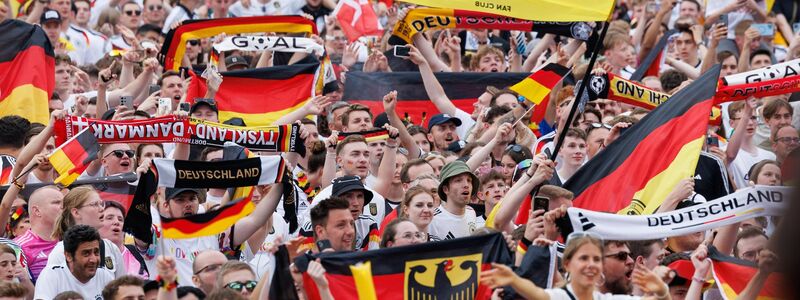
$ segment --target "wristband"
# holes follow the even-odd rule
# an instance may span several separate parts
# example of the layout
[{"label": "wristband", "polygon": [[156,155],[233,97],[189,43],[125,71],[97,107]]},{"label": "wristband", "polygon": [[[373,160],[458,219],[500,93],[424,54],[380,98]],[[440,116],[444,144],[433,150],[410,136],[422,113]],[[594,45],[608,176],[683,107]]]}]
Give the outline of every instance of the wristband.
[{"label": "wristband", "polygon": [[696,277],[698,276],[693,276],[692,279],[692,281],[696,281],[696,282],[704,284],[705,283],[707,282],[702,278]]},{"label": "wristband", "polygon": [[172,282],[166,283],[160,275],[156,275],[156,281],[157,281],[160,288],[162,288],[168,292],[178,287],[177,278]]},{"label": "wristband", "polygon": [[23,190],[25,185],[18,182],[18,181],[15,180],[12,182],[18,189]]}]

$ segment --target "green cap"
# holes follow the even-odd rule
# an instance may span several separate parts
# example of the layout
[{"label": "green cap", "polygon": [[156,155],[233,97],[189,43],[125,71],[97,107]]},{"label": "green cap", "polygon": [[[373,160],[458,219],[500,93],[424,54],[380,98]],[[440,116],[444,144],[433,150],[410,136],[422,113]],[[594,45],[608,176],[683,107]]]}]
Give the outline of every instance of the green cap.
[{"label": "green cap", "polygon": [[462,161],[457,160],[448,164],[443,167],[440,173],[440,184],[437,191],[439,196],[442,201],[446,201],[447,199],[442,187],[447,185],[450,178],[466,173],[472,177],[472,196],[475,196],[477,194],[479,187],[479,180],[477,176],[471,171],[466,163]]}]

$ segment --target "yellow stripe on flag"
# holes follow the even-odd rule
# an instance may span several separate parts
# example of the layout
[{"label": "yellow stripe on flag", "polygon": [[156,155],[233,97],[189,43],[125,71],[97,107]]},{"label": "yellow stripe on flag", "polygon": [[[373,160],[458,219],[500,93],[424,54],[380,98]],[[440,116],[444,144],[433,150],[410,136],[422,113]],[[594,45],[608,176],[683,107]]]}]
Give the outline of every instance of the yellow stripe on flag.
[{"label": "yellow stripe on flag", "polygon": [[481,12],[513,17],[527,20],[557,22],[592,21],[606,21],[609,17],[614,8],[615,0],[496,0],[492,1],[482,0],[400,0],[404,2],[433,7],[440,7]]},{"label": "yellow stripe on flag", "polygon": [[208,225],[197,231],[187,232],[182,231],[178,228],[171,228],[163,229],[163,238],[178,239],[184,239],[208,236],[219,234],[232,226],[241,218],[250,214],[255,210],[255,206],[252,202],[248,201],[240,214],[233,215],[216,221]]},{"label": "yellow stripe on flag", "polygon": [[273,122],[274,122],[285,115],[303,106],[308,100],[306,100],[292,107],[277,111],[265,113],[252,113],[252,114],[221,110],[219,112],[219,120],[228,120],[235,117],[243,118],[242,119],[248,127],[259,126],[271,126]]},{"label": "yellow stripe on flag", "polygon": [[81,174],[70,174],[75,167],[72,161],[66,154],[63,150],[59,149],[54,151],[48,159],[53,167],[60,176],[54,180],[54,183],[63,185],[67,186],[76,180]]},{"label": "yellow stripe on flag", "polygon": [[7,95],[0,102],[0,116],[14,115],[18,115],[27,119],[31,122],[35,122],[43,124],[49,124],[48,93],[44,90],[38,88],[32,84],[26,84],[15,87],[9,94],[0,94],[0,96]]},{"label": "yellow stripe on flag", "polygon": [[528,77],[522,81],[510,87],[510,89],[525,97],[531,102],[537,105],[541,103],[546,96],[551,92],[551,89]]},{"label": "yellow stripe on flag", "polygon": [[[630,211],[636,212],[641,211],[641,215],[653,214],[681,180],[693,177],[702,147],[705,142],[705,137],[701,137],[690,142],[684,145],[667,168],[650,180],[643,189],[634,194],[634,199],[628,207],[618,212],[620,214],[626,214]],[[634,209],[634,205],[644,205],[643,210]],[[637,198],[641,203],[636,202]]]},{"label": "yellow stripe on flag", "polygon": [[367,262],[357,264],[357,265],[349,267],[352,273],[353,278],[355,283],[358,296],[358,299],[363,300],[376,300],[377,298],[374,284],[371,271],[371,264],[368,260]]}]

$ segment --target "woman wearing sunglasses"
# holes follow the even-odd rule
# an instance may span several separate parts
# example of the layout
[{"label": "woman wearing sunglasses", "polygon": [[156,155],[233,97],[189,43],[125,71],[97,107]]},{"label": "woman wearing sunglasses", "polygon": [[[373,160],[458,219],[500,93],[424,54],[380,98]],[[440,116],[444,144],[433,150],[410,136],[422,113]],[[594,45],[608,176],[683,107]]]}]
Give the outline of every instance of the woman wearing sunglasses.
[{"label": "woman wearing sunglasses", "polygon": [[568,236],[568,242],[563,254],[563,266],[566,271],[566,282],[560,286],[548,289],[539,288],[532,282],[518,276],[507,266],[493,263],[493,269],[482,272],[480,277],[481,283],[492,288],[510,286],[525,299],[546,299],[573,300],[602,299],[653,299],[662,300],[671,299],[667,285],[656,274],[639,263],[634,270],[632,282],[648,296],[643,297],[624,295],[603,294],[597,288],[604,280],[603,275],[603,241],[596,236],[581,233]]},{"label": "woman wearing sunglasses", "polygon": [[255,274],[249,264],[239,261],[229,261],[222,265],[218,274],[217,287],[219,289],[224,288],[233,290],[240,293],[245,297],[249,297],[255,290],[258,283],[255,279]]}]

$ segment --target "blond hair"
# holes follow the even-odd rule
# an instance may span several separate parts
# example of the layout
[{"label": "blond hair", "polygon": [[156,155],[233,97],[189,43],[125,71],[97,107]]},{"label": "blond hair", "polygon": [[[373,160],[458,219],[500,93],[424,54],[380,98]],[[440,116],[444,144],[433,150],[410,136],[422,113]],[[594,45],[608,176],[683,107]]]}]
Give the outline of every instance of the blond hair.
[{"label": "blond hair", "polygon": [[70,190],[64,197],[63,202],[64,207],[62,212],[56,220],[56,226],[51,237],[60,240],[65,232],[70,228],[76,225],[76,223],[71,212],[73,208],[77,209],[85,205],[92,193],[97,193],[95,189],[91,186],[80,186]]}]

